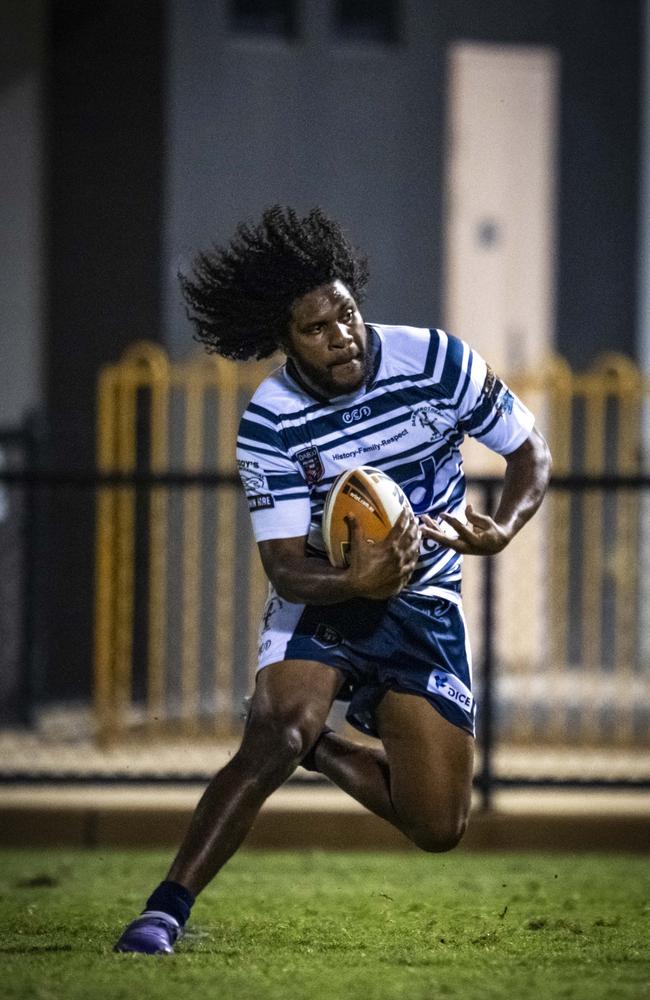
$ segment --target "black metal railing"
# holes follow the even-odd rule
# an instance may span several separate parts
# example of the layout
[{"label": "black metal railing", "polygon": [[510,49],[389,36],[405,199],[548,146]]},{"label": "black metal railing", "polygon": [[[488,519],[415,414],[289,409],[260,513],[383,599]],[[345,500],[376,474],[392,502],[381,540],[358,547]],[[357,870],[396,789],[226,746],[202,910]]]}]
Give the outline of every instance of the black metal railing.
[{"label": "black metal railing", "polygon": [[[19,445],[23,459],[14,467],[0,468],[0,487],[19,489],[23,493],[21,534],[23,567],[21,597],[22,636],[20,664],[21,688],[20,720],[26,727],[34,724],[41,695],[42,676],[34,655],[38,594],[36,582],[39,570],[38,531],[38,499],[42,492],[64,490],[95,492],[106,487],[126,487],[141,493],[154,487],[219,489],[239,487],[239,477],[214,472],[120,473],[101,473],[95,470],[54,470],[38,468],[35,436],[28,427],[17,431],[0,432],[0,446]],[[494,556],[483,559],[482,596],[482,677],[479,741],[482,764],[475,781],[484,807],[490,808],[494,791],[501,787],[550,786],[582,788],[650,788],[650,778],[599,778],[509,777],[495,773],[494,756],[496,742],[495,719],[495,685],[497,665],[495,638],[496,594]],[[650,490],[650,475],[625,476],[610,474],[591,476],[572,474],[553,477],[549,490],[579,495],[589,491],[637,491]],[[480,492],[483,510],[494,511],[503,479],[497,475],[468,478],[468,486]],[[194,781],[204,779],[206,775],[173,775],[173,781]],[[94,781],[124,781],[124,776],[92,775]],[[30,780],[27,775],[13,776],[5,773],[1,780]],[[89,781],[88,776],[66,774],[65,780]],[[142,781],[170,780],[169,774],[163,778],[148,774]]]}]

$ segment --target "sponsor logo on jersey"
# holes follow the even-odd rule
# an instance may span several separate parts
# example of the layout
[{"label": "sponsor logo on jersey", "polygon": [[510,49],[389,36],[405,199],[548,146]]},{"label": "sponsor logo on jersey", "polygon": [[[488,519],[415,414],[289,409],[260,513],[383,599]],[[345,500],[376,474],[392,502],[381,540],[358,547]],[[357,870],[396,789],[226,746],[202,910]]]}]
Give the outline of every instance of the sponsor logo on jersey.
[{"label": "sponsor logo on jersey", "polygon": [[250,495],[247,497],[248,501],[249,511],[253,512],[264,509],[269,509],[274,508],[275,504],[273,496],[270,494],[260,494],[256,495]]},{"label": "sponsor logo on jersey", "polygon": [[317,448],[312,446],[296,453],[295,458],[302,467],[308,485],[312,485],[318,482],[322,478],[324,470],[322,462]]},{"label": "sponsor logo on jersey", "polygon": [[427,684],[427,689],[434,694],[440,695],[457,704],[466,711],[472,713],[474,706],[474,698],[468,687],[454,675],[438,670],[433,670]]},{"label": "sponsor logo on jersey", "polygon": [[443,437],[442,433],[436,425],[433,419],[435,413],[435,409],[432,405],[425,404],[415,409],[411,416],[411,427],[418,425],[429,432],[431,441],[439,440]]},{"label": "sponsor logo on jersey", "polygon": [[343,412],[342,419],[345,424],[350,424],[371,416],[371,410],[369,406],[365,405]]},{"label": "sponsor logo on jersey", "polygon": [[250,460],[243,460],[239,459],[238,464],[240,475],[246,494],[258,494],[269,489],[266,477],[258,462]]},{"label": "sponsor logo on jersey", "polygon": [[402,488],[416,514],[423,513],[430,509],[434,495],[435,461],[432,456],[420,461],[420,473],[406,482],[402,482]]},{"label": "sponsor logo on jersey", "polygon": [[514,399],[512,392],[505,387],[503,387],[503,391],[497,401],[496,408],[497,412],[503,416],[511,414],[513,409]]},{"label": "sponsor logo on jersey", "polygon": [[496,391],[497,396],[500,389],[501,384],[492,368],[487,363],[486,368],[486,376],[481,391],[481,396],[485,396],[487,398],[491,398]]},{"label": "sponsor logo on jersey", "polygon": [[485,380],[481,392],[481,396],[489,400],[494,406],[495,411],[500,415],[505,416],[512,413],[514,402],[514,397],[512,393],[508,388],[494,372],[488,364]]},{"label": "sponsor logo on jersey", "polygon": [[324,649],[332,648],[341,644],[342,640],[340,633],[330,625],[325,623],[320,623],[317,627],[313,637],[315,642]]},{"label": "sponsor logo on jersey", "polygon": [[402,430],[393,435],[378,442],[375,442],[369,445],[362,445],[347,451],[334,453],[332,457],[336,461],[344,461],[352,458],[365,456],[378,452],[382,449],[390,446],[408,434],[407,428]]}]

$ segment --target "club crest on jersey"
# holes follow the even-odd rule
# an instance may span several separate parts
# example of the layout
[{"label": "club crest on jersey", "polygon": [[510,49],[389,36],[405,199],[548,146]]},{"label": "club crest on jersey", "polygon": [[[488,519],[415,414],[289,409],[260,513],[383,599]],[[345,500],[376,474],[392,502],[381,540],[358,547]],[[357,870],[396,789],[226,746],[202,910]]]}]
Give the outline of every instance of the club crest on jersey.
[{"label": "club crest on jersey", "polygon": [[323,465],[317,448],[313,446],[302,450],[295,455],[295,459],[298,461],[302,468],[308,485],[312,485],[318,482],[322,478],[324,471]]},{"label": "club crest on jersey", "polygon": [[411,427],[418,425],[430,433],[430,440],[434,441],[442,438],[442,433],[435,424],[433,417],[435,410],[433,406],[425,404],[415,409],[411,416]]}]

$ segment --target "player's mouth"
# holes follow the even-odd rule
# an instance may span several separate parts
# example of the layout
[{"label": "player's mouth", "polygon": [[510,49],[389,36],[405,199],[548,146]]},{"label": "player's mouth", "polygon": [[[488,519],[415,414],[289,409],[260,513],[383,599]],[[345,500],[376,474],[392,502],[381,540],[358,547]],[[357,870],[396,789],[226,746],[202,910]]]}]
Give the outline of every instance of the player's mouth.
[{"label": "player's mouth", "polygon": [[355,370],[362,365],[362,357],[358,354],[347,358],[339,359],[329,365],[330,369],[336,368],[338,369],[349,368],[350,371]]}]

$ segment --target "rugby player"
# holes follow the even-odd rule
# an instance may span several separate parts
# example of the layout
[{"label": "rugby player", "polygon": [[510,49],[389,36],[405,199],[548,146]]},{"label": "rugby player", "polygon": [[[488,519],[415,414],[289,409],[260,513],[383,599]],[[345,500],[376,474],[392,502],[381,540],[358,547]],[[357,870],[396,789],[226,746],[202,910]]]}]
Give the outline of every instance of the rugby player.
[{"label": "rugby player", "polygon": [[[276,206],[264,213],[258,226],[240,225],[230,245],[197,255],[192,273],[180,279],[197,338],[211,351],[233,359],[265,358],[281,349],[287,360],[260,384],[240,422],[238,462],[261,558],[271,586],[260,629],[258,675],[240,749],[207,786],[167,877],[148,898],[143,913],[127,927],[115,947],[124,952],[171,953],[195,899],[242,843],[265,799],[301,765],[320,772],[427,852],[447,851],[457,845],[467,825],[472,783],[475,713],[470,656],[460,596],[462,555],[491,555],[502,550],[540,506],[550,475],[550,454],[530,412],[469,345],[440,330],[365,323],[359,310],[368,276],[366,259],[354,250],[338,225],[317,209],[305,217]],[[322,505],[332,481],[343,471],[366,463],[380,468],[402,485],[416,516],[403,513],[383,543],[368,544],[352,520],[350,567],[334,568],[325,556],[321,532]],[[496,512],[476,512],[466,502],[460,444],[467,433],[505,457],[504,483]],[[353,726],[380,739],[379,748],[354,743],[329,730],[325,723],[335,698],[349,702],[347,718]]]}]

